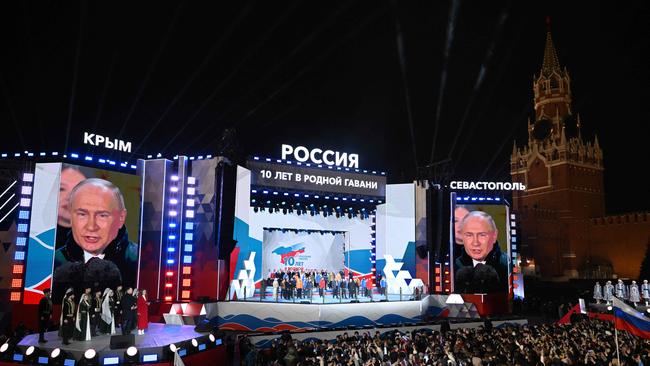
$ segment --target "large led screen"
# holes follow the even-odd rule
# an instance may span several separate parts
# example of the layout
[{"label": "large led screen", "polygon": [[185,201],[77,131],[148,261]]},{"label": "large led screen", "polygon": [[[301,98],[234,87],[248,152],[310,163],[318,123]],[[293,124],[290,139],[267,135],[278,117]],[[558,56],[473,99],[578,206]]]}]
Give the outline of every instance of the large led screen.
[{"label": "large led screen", "polygon": [[454,293],[490,293],[507,292],[509,288],[510,265],[509,256],[508,207],[505,205],[477,204],[473,202],[469,204],[452,204],[452,211],[453,229],[451,233],[450,253],[453,259],[453,272]]},{"label": "large led screen", "polygon": [[[51,274],[54,300],[60,299],[67,288],[73,288],[77,293],[88,287],[95,291],[102,291],[107,287],[115,288],[119,285],[135,287],[137,279],[139,248],[141,193],[141,178],[135,175],[68,164],[48,163],[37,164],[34,185],[35,204],[32,208],[32,214],[26,278],[26,284],[46,281]],[[37,194],[41,199],[42,205],[36,205]]]}]

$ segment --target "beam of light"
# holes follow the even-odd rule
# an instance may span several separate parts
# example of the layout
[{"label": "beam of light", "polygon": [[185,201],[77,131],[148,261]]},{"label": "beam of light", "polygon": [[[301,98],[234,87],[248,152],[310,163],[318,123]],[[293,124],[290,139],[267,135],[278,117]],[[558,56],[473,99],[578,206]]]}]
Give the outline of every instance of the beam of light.
[{"label": "beam of light", "polygon": [[68,114],[64,147],[64,151],[67,151],[69,143],[71,125],[75,102],[76,96],[76,90],[78,78],[81,49],[84,33],[84,27],[86,12],[86,3],[82,1],[79,25],[79,32],[77,40],[74,62],[73,76],[71,86],[71,91],[68,108]]},{"label": "beam of light", "polygon": [[[496,94],[495,91],[498,84],[502,79],[508,67],[508,63],[517,44],[521,41],[521,36],[523,32],[516,32],[517,36],[512,47],[507,48],[507,53],[499,63],[500,65],[499,70],[495,79],[495,82],[491,83],[491,88],[482,94],[487,95],[477,113],[475,114],[478,116],[469,126],[469,131],[466,137],[464,135],[463,143],[454,161],[455,168],[460,165],[465,152],[470,144],[472,140],[473,135],[477,129],[475,127],[486,114],[485,110],[490,104],[490,99]],[[519,23],[517,29],[521,29],[526,26],[526,22],[523,18]]]},{"label": "beam of light", "polygon": [[228,76],[221,81],[200,105],[183,125],[161,150],[164,153],[169,147],[194,120],[203,110],[207,105],[211,103],[221,89],[231,81],[232,79],[252,57],[256,55],[258,51],[274,33],[279,26],[283,24],[288,17],[295,9],[300,2],[301,1],[294,1],[294,3],[289,7],[284,12],[271,27],[264,32],[262,37],[251,47],[249,49],[247,53],[234,69],[230,72]]},{"label": "beam of light", "polygon": [[235,122],[234,127],[246,120],[254,114],[265,105],[271,101],[308,72],[316,65],[317,65],[341,44],[347,41],[368,25],[375,21],[379,16],[383,14],[386,9],[384,8],[379,8],[373,13],[357,23],[357,27],[343,36],[343,37],[331,45],[322,53],[313,60],[313,62],[307,65],[298,72],[294,77],[283,84],[256,106],[247,112],[242,118]]},{"label": "beam of light", "polygon": [[[395,12],[396,40],[398,52],[400,69],[402,78],[402,83],[409,126],[410,137],[414,162],[414,167],[418,168],[418,163],[416,141],[412,114],[410,94],[408,85],[408,81],[406,65],[406,58],[405,54],[402,30],[396,10]],[[395,0],[391,2],[395,10],[397,8]]]},{"label": "beam of light", "polygon": [[17,183],[17,180],[13,180],[15,181],[7,187],[0,195],[0,198],[10,189]]},{"label": "beam of light", "polygon": [[9,210],[6,215],[1,218],[0,219],[0,223],[12,213],[19,205],[19,203],[17,203],[14,207]]},{"label": "beam of light", "polygon": [[438,93],[438,97],[435,116],[434,130],[431,153],[429,161],[429,165],[433,163],[437,141],[437,137],[439,129],[440,119],[444,94],[446,87],[447,71],[449,60],[449,56],[454,37],[454,33],[458,11],[460,4],[460,0],[451,0],[450,13],[449,13],[446,36],[446,41],[444,51],[444,61],[441,76],[441,80]]},{"label": "beam of light", "polygon": [[165,48],[181,12],[184,2],[180,2],[174,11],[173,17],[169,24],[165,34],[151,62],[146,71],[144,79],[142,81],[125,119],[117,136],[121,139],[126,128],[142,96],[144,91],[148,84],[150,79],[158,64],[160,58]]},{"label": "beam of light", "polygon": [[209,62],[235,30],[236,28],[249,13],[252,7],[252,2],[245,6],[234,21],[230,24],[228,28],[212,46],[198,67],[190,76],[180,90],[174,97],[171,102],[152,126],[148,128],[148,130],[144,137],[140,140],[139,144],[133,149],[133,153],[138,152],[140,148],[144,145],[147,140],[165,118],[169,112],[183,96],[194,81],[204,70],[208,66]]},{"label": "beam of light", "polygon": [[[472,109],[480,90],[492,59],[496,45],[500,39],[503,27],[508,17],[508,6],[501,13],[496,27],[494,36],[491,43],[486,52],[483,62],[481,66],[471,94],[469,103],[465,109],[451,146],[448,157],[452,157],[459,139],[461,135],[463,135],[465,125],[468,118],[469,114]],[[510,54],[512,52],[512,48],[509,51]]]},{"label": "beam of light", "polygon": [[[333,13],[323,22],[319,24],[317,28],[301,40],[301,42],[296,46],[284,57],[282,61],[275,63],[275,65],[251,87],[246,95],[240,99],[239,103],[231,103],[229,108],[216,117],[214,121],[223,121],[227,115],[237,108],[247,98],[254,96],[254,92],[259,89],[283,66],[300,52],[304,48],[308,45],[328,27],[334,23],[339,19],[341,14],[350,7],[354,3],[350,1],[345,3]],[[187,146],[192,146],[205,136],[211,134],[210,128],[220,126],[214,122],[211,126],[207,126],[203,133],[196,136]],[[210,146],[213,146],[220,137],[213,140]]]},{"label": "beam of light", "polygon": [[532,106],[532,102],[528,102],[523,108],[519,116],[519,118],[515,119],[513,124],[510,129],[509,134],[503,135],[503,139],[498,149],[494,152],[490,161],[485,167],[485,168],[481,175],[479,180],[481,180],[487,175],[495,161],[501,152],[509,142],[511,142],[516,131],[518,127],[522,125],[522,122],[525,123],[528,114]]},{"label": "beam of light", "polygon": [[112,75],[116,61],[117,57],[117,50],[115,50],[112,56],[107,75],[98,104],[97,111],[93,127],[91,131],[97,131],[100,119],[103,112],[106,96],[112,80]]}]

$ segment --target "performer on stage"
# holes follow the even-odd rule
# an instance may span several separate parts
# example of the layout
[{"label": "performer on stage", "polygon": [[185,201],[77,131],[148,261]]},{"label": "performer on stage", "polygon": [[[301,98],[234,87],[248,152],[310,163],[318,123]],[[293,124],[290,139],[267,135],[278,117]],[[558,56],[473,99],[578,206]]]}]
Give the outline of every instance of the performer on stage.
[{"label": "performer on stage", "polygon": [[611,304],[612,299],[613,297],[614,287],[611,283],[611,281],[607,281],[605,287],[604,294],[604,298],[608,305]]},{"label": "performer on stage", "polygon": [[596,302],[598,305],[603,298],[603,297],[601,285],[599,283],[597,281],[594,287],[593,297],[596,301]]},{"label": "performer on stage", "polygon": [[640,302],[640,296],[639,289],[636,283],[636,281],[632,281],[632,284],[630,285],[629,292],[629,301],[633,303],[636,308],[638,302]]},{"label": "performer on stage", "polygon": [[615,287],[615,296],[621,300],[623,300],[627,299],[626,293],[626,289],[624,283],[621,279],[619,279]]},{"label": "performer on stage", "polygon": [[648,303],[650,299],[650,284],[648,284],[648,280],[644,280],[642,285],[641,288],[641,293],[643,298],[645,302],[645,305],[648,306]]},{"label": "performer on stage", "polygon": [[81,297],[79,304],[77,307],[77,313],[75,325],[76,330],[75,333],[75,339],[82,341],[90,341],[91,337],[90,312],[92,311],[91,304],[91,300],[85,292]]},{"label": "performer on stage", "polygon": [[138,334],[143,336],[145,331],[148,327],[148,309],[150,304],[147,300],[147,292],[144,288],[137,300]]},{"label": "performer on stage", "polygon": [[123,288],[120,284],[119,286],[117,286],[114,299],[115,301],[114,311],[115,321],[116,324],[122,324],[122,312],[121,301],[124,294]]},{"label": "performer on stage", "polygon": [[72,289],[69,289],[66,293],[62,307],[61,322],[61,335],[63,339],[63,345],[70,345],[69,339],[73,337],[73,335],[75,324],[75,308],[74,293]]},{"label": "performer on stage", "polygon": [[[58,332],[58,336],[63,339],[63,334],[64,316],[64,312],[62,311],[60,315],[60,319],[59,324],[60,326]],[[74,289],[71,287],[66,290],[66,291],[62,299],[62,304],[61,302],[62,307],[65,306],[68,296],[74,292]]]},{"label": "performer on stage", "polygon": [[122,320],[123,318],[122,327],[122,335],[130,334],[130,333],[134,326],[135,320],[135,315],[134,311],[137,307],[135,298],[133,296],[133,289],[129,287],[123,297],[121,302],[122,308]]},{"label": "performer on stage", "polygon": [[323,299],[324,295],[326,284],[325,276],[321,276],[319,282],[319,289],[318,287],[319,292],[319,296]]},{"label": "performer on stage", "polygon": [[112,335],[116,333],[115,328],[115,302],[113,298],[113,292],[110,288],[106,288],[104,292],[101,307],[100,332]]},{"label": "performer on stage", "polygon": [[276,301],[277,301],[278,290],[279,284],[278,285],[278,280],[277,278],[273,278],[273,285],[272,283],[273,289],[273,300]]},{"label": "performer on stage", "polygon": [[94,298],[92,299],[91,304],[92,311],[90,312],[91,316],[91,334],[93,337],[97,336],[97,329],[100,325],[102,309],[102,295],[101,291],[97,291]]},{"label": "performer on stage", "polygon": [[52,308],[51,293],[49,287],[43,290],[44,297],[39,301],[38,311],[39,315],[39,343],[45,343],[47,342],[44,337],[44,333],[48,328],[51,317],[52,312]]}]

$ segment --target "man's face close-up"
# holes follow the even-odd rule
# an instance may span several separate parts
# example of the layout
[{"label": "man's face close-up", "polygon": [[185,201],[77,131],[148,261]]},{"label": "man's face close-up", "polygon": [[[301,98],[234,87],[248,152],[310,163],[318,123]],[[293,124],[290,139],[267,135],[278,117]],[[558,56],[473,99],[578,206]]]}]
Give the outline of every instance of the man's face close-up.
[{"label": "man's face close-up", "polygon": [[117,200],[112,192],[105,188],[91,185],[87,185],[80,188],[76,193],[70,207],[71,211],[72,232],[75,240],[85,251],[95,255],[102,254],[105,249],[111,241],[115,239],[119,230],[124,223],[126,216],[126,211],[120,210]]},{"label": "man's face close-up", "polygon": [[473,259],[477,261],[483,261],[492,249],[497,237],[497,230],[493,230],[485,219],[473,217],[467,220],[461,231],[464,247],[467,254]]},{"label": "man's face close-up", "polygon": [[77,184],[86,179],[84,175],[77,170],[68,168],[61,171],[61,177],[59,195],[58,221],[58,225],[68,228],[71,226],[71,214],[68,205],[69,200],[68,199],[70,193]]}]

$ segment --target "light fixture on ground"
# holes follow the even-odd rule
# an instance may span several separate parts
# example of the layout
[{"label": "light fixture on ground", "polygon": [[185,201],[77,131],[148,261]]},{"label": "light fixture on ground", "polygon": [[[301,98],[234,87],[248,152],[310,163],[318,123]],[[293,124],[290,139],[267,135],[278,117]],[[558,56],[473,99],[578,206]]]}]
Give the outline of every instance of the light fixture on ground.
[{"label": "light fixture on ground", "polygon": [[125,356],[124,357],[125,363],[129,364],[133,364],[138,362],[138,356],[139,352],[136,346],[129,346],[125,352]]},{"label": "light fixture on ground", "polygon": [[90,366],[94,366],[99,364],[97,352],[92,348],[90,348],[85,351],[81,360],[80,361],[80,365],[83,366],[83,365]]}]

